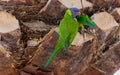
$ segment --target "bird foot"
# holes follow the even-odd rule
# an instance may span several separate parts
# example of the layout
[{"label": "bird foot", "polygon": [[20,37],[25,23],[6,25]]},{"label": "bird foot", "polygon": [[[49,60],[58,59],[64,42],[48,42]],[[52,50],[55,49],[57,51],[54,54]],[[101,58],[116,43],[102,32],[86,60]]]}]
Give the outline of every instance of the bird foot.
[{"label": "bird foot", "polygon": [[68,56],[72,55],[71,54],[68,50],[64,50],[63,53],[63,55]]}]

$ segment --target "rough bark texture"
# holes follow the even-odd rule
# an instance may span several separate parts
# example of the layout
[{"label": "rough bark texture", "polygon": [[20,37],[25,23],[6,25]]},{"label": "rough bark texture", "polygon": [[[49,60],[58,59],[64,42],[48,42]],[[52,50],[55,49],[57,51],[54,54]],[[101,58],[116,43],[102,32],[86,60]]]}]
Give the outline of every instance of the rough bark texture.
[{"label": "rough bark texture", "polygon": [[19,75],[16,69],[15,68],[14,63],[14,59],[11,57],[9,52],[7,51],[6,50],[1,44],[0,42],[0,61],[1,59],[0,64],[0,75],[4,75],[2,74],[7,75]]},{"label": "rough bark texture", "polygon": [[6,2],[0,1],[1,9],[0,10],[7,10],[7,11],[12,13],[12,14],[16,16],[16,18],[20,20],[25,21],[34,20],[32,19],[37,20],[35,19],[39,20],[41,16],[39,15],[39,11],[44,7],[47,2],[47,0],[37,0],[39,1],[35,0],[24,0],[26,1],[18,0],[13,1],[15,0],[11,1],[13,0],[8,1],[10,2]]},{"label": "rough bark texture", "polygon": [[[119,25],[112,16],[113,15],[108,14],[110,13],[104,12],[99,12],[101,13],[97,13],[95,14],[91,17],[96,24],[97,24],[98,28],[96,28],[96,35],[98,36],[99,44],[100,46],[100,44],[105,45],[109,45],[113,43],[117,37],[119,35],[116,33],[120,31],[118,31],[119,29]],[[104,18],[104,20],[100,20],[103,19]]]},{"label": "rough bark texture", "polygon": [[[1,34],[1,41],[2,45],[6,47],[8,51],[9,50],[14,51],[19,49],[18,43],[20,39],[20,35],[18,34],[22,33],[18,31],[20,30],[15,30],[17,31],[13,31],[13,34],[8,33],[4,34]],[[12,33],[12,32],[11,31],[11,33]],[[18,35],[18,36],[17,37],[17,35]]]},{"label": "rough bark texture", "polygon": [[49,23],[47,22],[51,22],[54,23],[55,25],[58,20],[59,18],[59,20],[62,19],[63,16],[66,9],[67,8],[63,5],[57,0],[49,0],[49,1],[43,9],[42,7],[42,10],[40,12],[41,15],[44,15],[40,17],[43,17],[41,18],[44,22]]},{"label": "rough bark texture", "polygon": [[[43,66],[46,61],[54,49],[56,43],[58,39],[58,35],[54,30],[52,31],[48,34],[47,35],[44,39],[44,40],[40,46],[39,47],[35,55],[32,59],[32,61],[30,61],[30,65],[29,65],[26,67],[31,66],[34,68],[40,68],[41,72],[42,71],[43,67],[45,71],[50,71],[54,73],[54,75],[69,75],[67,74],[71,75],[76,74],[85,70],[88,66],[92,58],[94,48],[93,45],[94,45],[92,41],[90,41],[90,40],[84,43],[83,45],[79,46],[72,46],[69,51],[70,54],[68,55],[63,55],[65,54],[64,51],[60,52],[55,58],[51,64],[50,64],[48,68],[45,68]],[[39,59],[39,63],[38,61]],[[26,71],[26,68],[25,69]]]},{"label": "rough bark texture", "polygon": [[[120,58],[120,48],[119,50],[120,46],[120,42],[118,42],[118,43],[114,45],[114,46],[104,53],[102,57],[101,56],[100,60],[97,61],[93,66],[101,70],[102,72],[103,70],[103,74],[108,75],[113,75],[113,73],[119,69],[120,65],[119,61],[120,62],[119,56]],[[106,66],[108,67],[105,67]]]},{"label": "rough bark texture", "polygon": [[18,21],[15,17],[11,15],[11,14],[4,11],[1,11],[0,14],[1,18],[0,19],[1,24],[0,22],[0,33],[1,39],[0,40],[1,44],[9,50],[18,50],[19,47],[17,42],[19,41],[21,36],[21,32]]},{"label": "rough bark texture", "polygon": [[[118,6],[120,6],[120,0],[82,0],[83,2],[83,9],[80,0],[69,0],[71,1],[63,0],[0,0],[0,9],[2,12],[2,14],[0,10],[0,66],[0,75],[113,75],[114,72],[120,68],[120,59],[119,61],[120,55],[119,51],[120,43],[120,12]],[[53,25],[58,25],[60,21],[64,15],[66,8],[77,7],[80,9],[81,13],[86,13],[89,15],[87,16],[92,16],[91,19],[96,23],[97,27],[93,28],[89,27],[86,32],[85,31],[83,35],[78,33],[74,41],[69,49],[67,54],[64,50],[63,50],[59,53],[47,68],[43,66],[53,51],[56,45],[59,36],[56,28],[55,30]],[[16,16],[11,15],[10,13],[14,14]],[[3,10],[6,10],[6,12],[4,11]],[[18,20],[15,19],[17,18]],[[38,21],[41,20],[43,21]]]},{"label": "rough bark texture", "polygon": [[103,8],[109,8],[109,6],[114,5],[111,7],[115,6],[119,7],[120,5],[120,1],[118,0],[87,0],[95,4],[99,7],[103,7],[101,8],[105,7]]},{"label": "rough bark texture", "polygon": [[[40,19],[47,23],[48,23],[52,24],[50,23],[58,24],[61,19],[62,19],[66,9],[69,8],[74,7],[78,7],[76,8],[82,9],[82,4],[81,6],[80,0],[75,0],[77,1],[72,0],[68,2],[69,1],[61,0],[49,0],[45,6],[44,6],[40,12],[41,17],[43,17]],[[92,4],[89,2],[85,0],[83,2],[84,8],[83,6],[84,9],[88,7],[90,7],[88,8],[92,7]]]},{"label": "rough bark texture", "polygon": [[111,14],[113,15],[116,21],[120,23],[120,8],[115,8],[112,12]]},{"label": "rough bark texture", "polygon": [[[93,67],[94,66],[95,70],[95,71],[94,75],[97,71],[98,75],[100,74],[98,73],[103,74],[101,73],[105,72],[98,69],[97,70],[95,69],[100,67],[95,66],[94,65],[94,64],[100,61],[100,60],[104,60],[104,61],[108,59],[102,59],[101,54],[102,52],[104,55],[104,52],[109,51],[106,47],[108,47],[112,42],[113,44],[113,39],[114,41],[117,37],[116,35],[115,38],[113,34],[117,34],[118,30],[114,31],[111,30],[109,36],[108,34],[106,39],[102,39],[101,43],[97,42],[100,40],[96,35],[93,40],[88,40],[87,42],[83,42],[82,44],[78,46],[72,45],[69,50],[69,54],[67,56],[64,51],[61,51],[55,58],[50,65],[46,68],[43,66],[48,58],[52,52],[53,51],[58,39],[58,35],[55,31],[54,29],[48,33],[44,38],[41,44],[35,54],[29,62],[29,66],[28,64],[23,70],[25,72],[27,70],[27,73],[31,73],[27,69],[29,69],[29,68],[33,70],[33,73],[38,74],[39,71],[44,72],[46,72],[51,75],[53,74],[54,75],[78,75],[82,73],[84,73],[84,71],[90,67],[91,67],[91,63],[92,64],[92,66],[93,64],[92,69]],[[114,71],[109,71],[109,74],[113,74],[115,72],[114,69],[116,70],[119,67],[117,66],[116,66],[117,68],[112,68],[110,69]],[[108,41],[104,41],[109,38],[110,38],[111,38],[111,39],[108,44]],[[105,70],[106,74],[108,74],[108,71]],[[109,64],[112,62],[108,62]],[[106,63],[103,65],[107,65]],[[113,57],[108,56],[111,58]],[[108,54],[110,54],[109,52]],[[107,56],[106,54],[105,56]],[[111,34],[113,35],[110,35]],[[105,44],[102,44],[103,43]],[[90,72],[91,74],[91,71]]]},{"label": "rough bark texture", "polygon": [[[37,0],[39,1],[31,0],[26,0],[22,2],[21,0],[13,1],[10,0],[11,2],[7,4],[8,3],[2,2],[0,2],[2,6],[1,5],[1,10],[4,10],[5,9],[12,13],[12,14],[16,16],[17,19],[24,21],[35,20],[41,20],[49,24],[59,24],[60,20],[62,19],[66,9],[68,8],[75,7],[79,7],[77,8],[82,9],[82,6],[79,0],[74,1],[74,0],[69,1],[71,2],[67,2],[63,0],[39,0],[41,1]],[[91,5],[93,4],[85,0],[83,2],[84,8],[83,6],[84,10],[86,8],[92,8],[93,5]]]},{"label": "rough bark texture", "polygon": [[[38,44],[39,44],[41,40],[50,30],[53,26],[54,25],[48,25],[45,23],[41,21],[37,21],[39,20],[35,21],[23,22],[20,22],[21,30],[23,35],[24,34],[23,36],[22,34],[21,40],[22,43],[23,41],[24,45],[25,46],[29,46],[30,44],[30,42],[26,42],[30,40],[36,39],[37,40],[36,43],[38,42]],[[35,41],[32,42],[35,43]],[[33,39],[31,39],[31,38],[32,38]],[[31,44],[32,44],[32,43],[31,42]]]}]

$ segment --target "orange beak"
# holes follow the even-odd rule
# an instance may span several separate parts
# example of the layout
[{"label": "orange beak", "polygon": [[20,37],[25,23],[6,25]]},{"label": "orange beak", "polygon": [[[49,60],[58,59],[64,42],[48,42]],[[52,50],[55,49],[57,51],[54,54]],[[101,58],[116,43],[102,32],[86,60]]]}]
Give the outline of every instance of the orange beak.
[{"label": "orange beak", "polygon": [[77,15],[80,16],[81,14],[80,10]]}]

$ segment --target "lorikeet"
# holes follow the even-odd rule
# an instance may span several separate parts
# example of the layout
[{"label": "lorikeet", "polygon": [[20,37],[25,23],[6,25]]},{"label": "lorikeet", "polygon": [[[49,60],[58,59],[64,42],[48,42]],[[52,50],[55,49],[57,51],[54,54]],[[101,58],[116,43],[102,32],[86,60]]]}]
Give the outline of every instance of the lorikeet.
[{"label": "lorikeet", "polygon": [[[88,17],[89,16],[85,16],[84,14],[80,16],[80,13],[78,8],[69,8],[71,9],[67,9],[65,13],[64,18],[61,20],[58,31],[59,36],[59,40],[58,38],[57,44],[53,52],[49,58],[48,59],[44,66],[47,67],[58,53],[64,48],[64,50],[68,50],[68,49],[73,41],[77,33],[80,26],[84,26],[82,25],[85,24],[89,25],[94,26],[92,22]],[[77,18],[77,19],[74,18],[78,17]],[[77,20],[78,18],[78,22]],[[84,22],[81,22],[82,21]]]},{"label": "lorikeet", "polygon": [[77,20],[79,24],[82,29],[85,27],[86,29],[87,25],[89,27],[95,27],[97,25],[92,21],[91,21],[89,17],[87,16],[89,15],[84,14],[80,14],[82,15],[77,16]]}]

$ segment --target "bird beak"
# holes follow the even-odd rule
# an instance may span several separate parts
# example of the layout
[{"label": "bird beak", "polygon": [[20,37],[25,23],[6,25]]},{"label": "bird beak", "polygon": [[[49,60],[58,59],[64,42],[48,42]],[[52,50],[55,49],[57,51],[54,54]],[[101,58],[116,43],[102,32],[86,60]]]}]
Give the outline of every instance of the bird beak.
[{"label": "bird beak", "polygon": [[80,10],[77,14],[77,16],[80,16],[81,14]]}]

